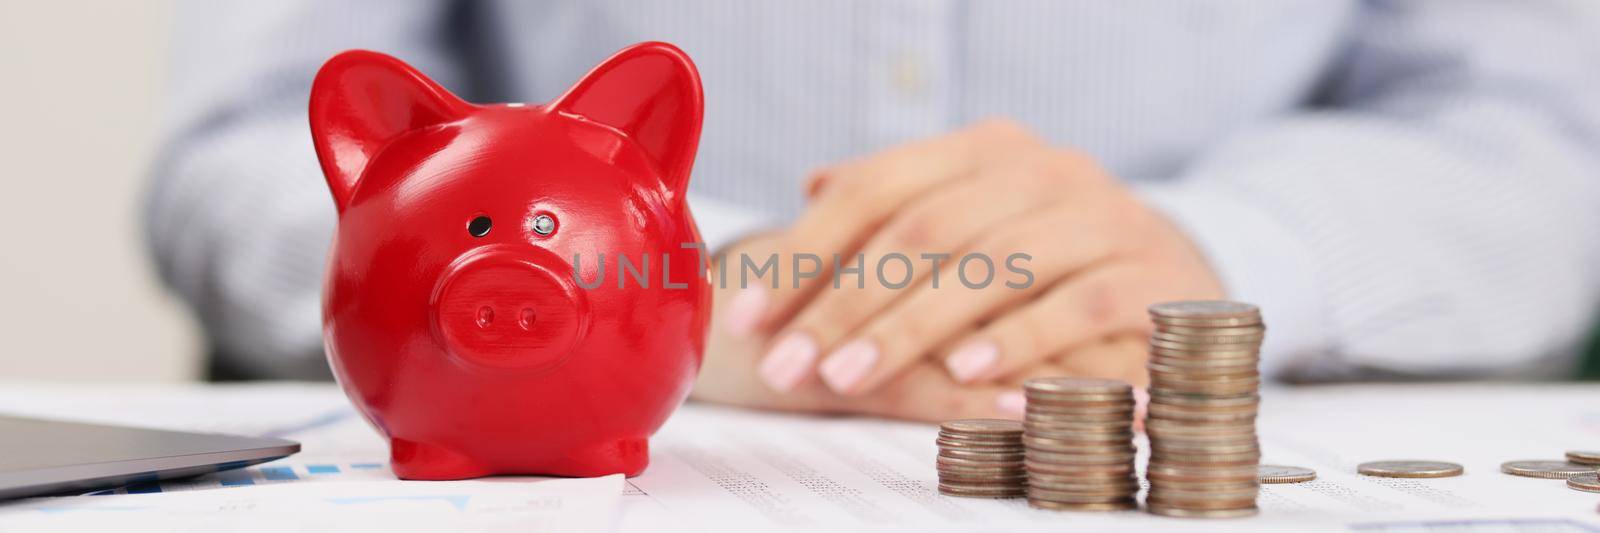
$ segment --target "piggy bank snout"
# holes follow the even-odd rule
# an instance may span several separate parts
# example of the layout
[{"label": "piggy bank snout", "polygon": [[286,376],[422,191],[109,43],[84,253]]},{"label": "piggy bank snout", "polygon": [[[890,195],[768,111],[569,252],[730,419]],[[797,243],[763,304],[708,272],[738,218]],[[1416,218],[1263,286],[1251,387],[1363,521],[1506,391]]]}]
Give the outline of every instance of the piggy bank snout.
[{"label": "piggy bank snout", "polygon": [[499,369],[545,370],[554,368],[566,360],[585,329],[585,301],[572,282],[569,268],[552,254],[542,251],[489,250],[470,254],[452,264],[439,281],[432,304],[436,334],[450,355],[468,364]]}]

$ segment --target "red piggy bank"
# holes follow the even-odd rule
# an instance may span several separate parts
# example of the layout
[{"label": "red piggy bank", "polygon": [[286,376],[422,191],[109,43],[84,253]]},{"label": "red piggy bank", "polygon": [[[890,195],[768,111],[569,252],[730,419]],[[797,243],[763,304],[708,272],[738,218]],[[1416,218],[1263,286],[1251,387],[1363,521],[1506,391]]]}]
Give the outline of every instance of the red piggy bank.
[{"label": "red piggy bank", "polygon": [[579,476],[640,473],[648,465],[648,438],[686,398],[701,361],[711,303],[698,234],[685,198],[702,119],[702,92],[694,65],[679,49],[664,43],[644,43],[625,49],[598,66],[564,95],[545,105],[476,105],[463,101],[398,59],[367,51],[347,51],[327,61],[314,80],[308,111],[315,149],[340,216],[323,286],[324,342],[336,378],[356,407],[390,441],[392,470],[403,479],[460,479],[496,474]]}]

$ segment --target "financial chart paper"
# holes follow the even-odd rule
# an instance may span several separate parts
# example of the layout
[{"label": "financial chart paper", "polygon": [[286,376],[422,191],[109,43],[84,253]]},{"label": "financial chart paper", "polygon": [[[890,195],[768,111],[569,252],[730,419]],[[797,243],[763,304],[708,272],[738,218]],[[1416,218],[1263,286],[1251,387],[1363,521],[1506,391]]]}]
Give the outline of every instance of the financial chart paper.
[{"label": "financial chart paper", "polygon": [[[1562,481],[1516,477],[1499,473],[1500,462],[1521,459],[1559,459],[1566,449],[1600,448],[1600,388],[1592,385],[1374,385],[1266,389],[1259,424],[1265,462],[1315,468],[1319,479],[1307,483],[1263,486],[1257,518],[1212,521],[1165,518],[1139,512],[1063,513],[1030,509],[1024,501],[953,498],[936,493],[934,425],[843,417],[813,417],[688,404],[652,440],[652,466],[636,478],[560,488],[562,483],[590,481],[507,478],[458,483],[453,495],[500,501],[536,501],[539,494],[562,493],[576,513],[540,518],[565,530],[678,531],[825,530],[830,531],[994,531],[1089,527],[1097,529],[1425,531],[1600,531],[1600,495],[1569,490]],[[331,385],[277,384],[240,386],[0,386],[0,412],[151,426],[282,436],[302,441],[305,452],[287,460],[188,480],[112,490],[108,494],[36,499],[0,504],[0,525],[26,515],[31,524],[64,518],[28,512],[43,505],[85,505],[139,498],[151,507],[137,518],[155,520],[177,511],[152,503],[184,493],[214,498],[238,489],[255,490],[256,507],[206,511],[237,519],[216,524],[247,524],[295,498],[374,503],[405,497],[418,483],[395,481],[385,465],[385,446]],[[1356,464],[1373,459],[1449,460],[1466,466],[1464,476],[1440,479],[1388,479],[1355,475]],[[497,524],[492,515],[517,506],[482,504],[472,508],[444,505],[426,519],[474,525],[477,530],[526,530],[526,524]],[[318,504],[325,519],[367,515],[357,508]]]}]

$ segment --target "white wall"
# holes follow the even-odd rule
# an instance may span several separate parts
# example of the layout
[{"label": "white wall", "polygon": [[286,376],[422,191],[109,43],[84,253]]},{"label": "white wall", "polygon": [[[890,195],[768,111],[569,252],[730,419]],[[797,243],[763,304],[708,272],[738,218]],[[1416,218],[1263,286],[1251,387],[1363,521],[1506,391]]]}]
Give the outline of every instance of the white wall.
[{"label": "white wall", "polygon": [[79,380],[176,380],[197,377],[200,358],[195,328],[178,303],[160,290],[143,250],[138,215],[165,87],[170,1],[0,0],[0,381]]}]

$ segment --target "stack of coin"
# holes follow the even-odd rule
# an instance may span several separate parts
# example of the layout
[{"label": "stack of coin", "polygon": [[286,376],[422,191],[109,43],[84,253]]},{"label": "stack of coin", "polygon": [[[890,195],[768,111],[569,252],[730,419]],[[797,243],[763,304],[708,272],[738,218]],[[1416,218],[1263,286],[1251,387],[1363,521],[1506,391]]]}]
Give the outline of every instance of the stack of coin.
[{"label": "stack of coin", "polygon": [[939,450],[936,458],[940,493],[951,496],[990,498],[1007,498],[1024,496],[1027,483],[1027,474],[1023,467],[1022,425],[1015,421],[991,419],[966,419],[942,423],[936,442]]},{"label": "stack of coin", "polygon": [[1146,473],[1151,487],[1146,502],[1149,512],[1165,516],[1220,518],[1250,516],[1257,512],[1259,445],[1254,428],[1259,402],[1258,352],[1265,330],[1257,307],[1228,301],[1188,301],[1156,304],[1148,308],[1154,324],[1148,367],[1151,381],[1146,430],[1150,438],[1151,456]]},{"label": "stack of coin", "polygon": [[1025,448],[1025,464],[1028,475],[1027,495],[1030,506],[1044,509],[1090,511],[1137,509],[1136,497],[1140,487],[1135,468],[1136,449],[1132,441],[1134,404],[1131,387],[1123,382],[1111,380],[1064,378],[1036,378],[1025,382],[1026,410],[1022,440]]}]

